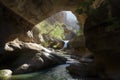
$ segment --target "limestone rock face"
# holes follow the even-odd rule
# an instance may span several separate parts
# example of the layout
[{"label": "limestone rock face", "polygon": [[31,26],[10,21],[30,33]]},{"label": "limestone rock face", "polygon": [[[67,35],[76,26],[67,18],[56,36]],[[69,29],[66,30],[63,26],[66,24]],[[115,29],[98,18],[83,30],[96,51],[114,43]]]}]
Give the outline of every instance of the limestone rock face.
[{"label": "limestone rock face", "polygon": [[64,0],[63,1],[59,0],[53,1],[55,0],[35,0],[37,1],[31,0],[12,0],[14,1],[8,0],[0,0],[0,34],[3,34],[1,35],[0,36],[0,51],[3,51],[4,44],[7,42],[12,40],[16,38],[20,38],[23,41],[31,41],[30,38],[28,38],[26,34],[28,30],[31,30],[33,26],[34,26],[46,18],[47,18],[56,13],[63,10],[70,10],[75,11],[76,8],[78,4],[79,0],[74,1]]},{"label": "limestone rock face", "polygon": [[[76,8],[81,0],[37,0],[0,0],[0,53],[3,53],[4,51],[4,49],[5,43],[14,39],[17,37],[20,39],[27,40],[29,40],[25,34],[29,29],[30,31],[32,27],[44,19],[59,11],[64,10],[70,10],[74,12]],[[119,65],[120,55],[120,31],[120,0],[108,0],[111,2],[107,3],[110,5],[104,4],[103,4],[95,10],[93,10],[92,14],[89,15],[85,23],[84,27],[84,31],[85,35],[86,45],[90,51],[91,50],[94,54],[96,59],[96,63],[101,63],[109,70],[114,70],[119,71],[120,63]],[[15,46],[11,46],[14,47],[18,50],[20,48],[16,44],[17,48]],[[25,65],[24,63],[23,67],[27,67],[26,63]],[[83,23],[85,20],[86,19],[83,19]],[[2,57],[1,54],[0,55],[0,57]],[[105,0],[106,3],[107,0]],[[11,49],[8,50],[12,50],[12,48]]]},{"label": "limestone rock face", "polygon": [[29,41],[31,40],[27,37],[26,32],[33,27],[33,25],[27,21],[22,18],[18,15],[13,12],[0,3],[0,44],[1,46],[0,47],[6,43],[7,42],[16,38],[22,39],[23,41],[27,40],[25,41]]},{"label": "limestone rock face", "polygon": [[120,46],[120,16],[120,9],[119,11],[120,5],[119,6],[120,2],[119,0],[110,0],[110,2],[106,3],[105,2],[99,7],[98,7],[96,11],[92,11],[94,12],[90,15],[88,17],[85,24],[84,29],[85,37],[86,41],[86,45],[90,51],[91,50],[93,52],[96,58],[96,63],[100,63],[99,62],[105,66],[108,70],[110,70],[115,71],[113,70],[119,71],[118,66],[120,66],[119,62],[120,60],[120,48],[119,50]]},{"label": "limestone rock face", "polygon": [[48,0],[50,1],[46,0],[35,0],[37,1],[31,0],[21,0],[23,1],[19,0],[13,0],[11,3],[11,0],[1,0],[1,2],[15,12],[29,21],[35,24],[39,23],[42,19],[43,20],[48,17],[51,16],[51,15],[63,10],[75,10],[75,9],[80,1],[80,0],[73,1],[65,0],[59,0],[53,1],[55,0]]},{"label": "limestone rock face", "polygon": [[[32,39],[28,38],[26,34],[28,30],[30,30],[38,23],[44,19],[59,11],[63,10],[67,10],[74,9],[77,5],[76,6],[78,0],[75,1],[77,2],[65,0],[61,1],[61,0],[56,1],[50,0],[35,0],[37,1],[31,0],[13,0],[11,3],[11,0],[0,0],[0,69],[7,68],[8,68],[12,69],[14,73],[23,73],[30,72],[35,70],[35,71],[42,68],[52,66],[58,64],[64,63],[67,60],[55,54],[50,54],[50,56],[47,55],[49,55],[48,52],[50,51],[44,48],[44,50],[42,53],[41,48],[39,50],[39,47],[35,47],[34,45],[26,43],[25,44],[21,42],[15,43],[17,42],[9,42],[17,38],[22,41],[26,41],[30,42],[31,40]],[[38,57],[37,53],[41,54]],[[73,5],[72,8],[68,8],[72,6],[70,5]],[[44,61],[44,64],[42,64],[42,61]],[[15,65],[13,69],[13,67],[10,67],[14,65]],[[31,63],[34,62],[35,64]],[[43,51],[43,46],[42,49]],[[41,52],[38,51],[40,50]],[[36,57],[37,54],[37,59]],[[21,61],[24,60],[26,61]],[[60,60],[61,58],[61,62]],[[37,64],[38,63],[40,64]]]},{"label": "limestone rock face", "polygon": [[55,14],[54,14],[45,20],[49,23],[52,24],[54,24],[55,22],[64,23],[65,23],[66,17],[67,15],[65,11],[61,11],[63,12],[59,12]]},{"label": "limestone rock face", "polygon": [[89,55],[93,54],[91,53],[93,52],[90,52],[87,48],[85,44],[85,36],[84,35],[80,35],[79,37],[74,39],[69,42],[71,50],[73,55],[76,55],[82,57]]}]

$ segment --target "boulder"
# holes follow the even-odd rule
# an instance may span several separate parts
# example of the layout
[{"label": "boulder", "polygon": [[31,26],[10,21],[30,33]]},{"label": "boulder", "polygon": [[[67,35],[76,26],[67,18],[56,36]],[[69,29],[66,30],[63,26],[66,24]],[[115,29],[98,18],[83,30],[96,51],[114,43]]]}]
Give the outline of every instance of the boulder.
[{"label": "boulder", "polygon": [[85,64],[78,63],[74,63],[72,64],[66,68],[71,74],[79,75],[80,76],[85,76],[83,77],[87,76],[85,77],[96,76],[97,75],[97,71],[93,70],[95,69],[91,67],[94,67],[92,66],[89,65],[89,66]]},{"label": "boulder", "polygon": [[65,63],[67,59],[62,56],[58,54],[55,54],[55,52],[53,52],[44,47],[39,44],[33,43],[25,43],[16,39],[16,40],[10,42],[6,44],[4,54],[3,52],[1,57],[0,55],[1,59],[0,57],[0,69],[2,69],[7,68],[12,70],[14,75],[15,74],[27,73],[36,71],[47,68],[57,65]]},{"label": "boulder", "polygon": [[4,70],[0,70],[0,80],[9,80],[11,78],[12,72],[11,70],[7,69],[2,69]]},{"label": "boulder", "polygon": [[[62,56],[55,54],[54,55],[50,53],[51,54],[45,52],[41,53],[35,53],[35,55],[30,59],[28,60],[30,61],[24,60],[20,61],[24,63],[20,64],[19,65],[18,67],[14,69],[13,74],[17,74],[26,73],[33,72],[44,69],[48,68],[61,64],[65,63],[67,59],[62,57]],[[18,64],[18,63],[22,58],[23,60],[22,56],[21,59],[16,61],[14,64],[14,65]]]},{"label": "boulder", "polygon": [[79,63],[71,63],[73,64],[69,64],[71,65],[67,67],[66,68],[70,74],[74,77],[78,78],[82,79],[80,78],[87,80],[85,79],[90,80],[109,80],[107,76],[105,75],[104,70],[105,69],[97,69],[95,65],[91,64],[85,64],[81,63],[83,64]]},{"label": "boulder", "polygon": [[70,41],[69,43],[71,51],[71,54],[81,57],[88,56],[86,55],[91,55],[93,53],[91,52],[90,52],[86,46],[85,41],[85,36],[83,35],[81,35],[77,37]]}]

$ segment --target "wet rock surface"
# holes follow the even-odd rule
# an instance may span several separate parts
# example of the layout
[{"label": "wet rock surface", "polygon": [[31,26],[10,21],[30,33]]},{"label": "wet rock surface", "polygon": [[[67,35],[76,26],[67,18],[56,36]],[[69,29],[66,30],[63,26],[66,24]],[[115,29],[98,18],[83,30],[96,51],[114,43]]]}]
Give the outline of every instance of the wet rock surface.
[{"label": "wet rock surface", "polygon": [[108,77],[109,76],[105,73],[104,68],[100,67],[101,68],[97,68],[96,65],[89,63],[73,63],[68,66],[66,68],[71,75],[71,77],[72,75],[74,79],[75,78],[79,80],[79,79],[88,80],[112,80],[112,78]]},{"label": "wet rock surface", "polygon": [[[96,66],[92,65],[93,63],[92,59],[93,60],[94,59],[92,55],[87,56],[83,57],[78,57],[80,56],[75,57],[72,55],[62,56],[58,53],[62,53],[62,51],[60,52],[53,52],[46,48],[38,44],[34,43],[25,43],[17,39],[15,40],[5,44],[5,50],[0,59],[0,64],[3,64],[0,67],[0,69],[5,69],[3,68],[11,69],[13,71],[13,75],[16,74],[21,74],[35,72],[40,70],[44,70],[52,67],[52,68],[56,66],[57,65],[63,64],[66,65],[71,65],[66,67],[67,71],[75,78],[73,79],[94,80],[104,80],[104,69],[98,70],[100,69],[96,69]],[[107,78],[106,80],[108,80]]]},{"label": "wet rock surface", "polygon": [[71,65],[67,67],[67,71],[68,69],[70,73],[76,75],[83,77],[90,77],[97,76],[97,72],[95,70],[92,65],[83,64],[79,63],[75,63],[71,64]]}]

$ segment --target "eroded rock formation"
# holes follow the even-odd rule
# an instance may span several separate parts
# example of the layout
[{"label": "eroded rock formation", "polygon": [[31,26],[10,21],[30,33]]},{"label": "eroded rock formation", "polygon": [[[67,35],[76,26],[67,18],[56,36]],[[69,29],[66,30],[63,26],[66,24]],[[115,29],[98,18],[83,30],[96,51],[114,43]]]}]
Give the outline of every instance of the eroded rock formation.
[{"label": "eroded rock formation", "polygon": [[51,67],[56,65],[65,63],[67,59],[62,56],[58,54],[54,54],[56,53],[49,50],[38,44],[34,43],[25,43],[16,39],[16,40],[6,43],[5,48],[5,52],[4,50],[3,54],[0,55],[0,64],[3,64],[1,65],[0,65],[0,69],[11,69],[13,72],[13,74],[17,74],[24,73],[32,72],[43,69]]},{"label": "eroded rock formation", "polygon": [[32,29],[33,25],[34,24],[29,23],[29,22],[22,18],[21,17],[10,10],[2,4],[0,2],[0,47],[4,46],[5,43],[9,41],[14,40],[16,38],[18,38],[24,41],[27,40],[25,41],[30,41],[30,38],[28,38],[26,32],[30,29]]},{"label": "eroded rock formation", "polygon": [[[68,10],[67,8],[72,9],[74,8],[68,8],[72,6],[74,3],[74,6],[72,7],[75,7],[76,2],[72,1],[72,4],[71,1],[66,0],[62,2],[61,0],[56,1],[50,0],[36,0],[38,1],[30,0],[13,0],[11,3],[11,0],[1,0],[0,3],[0,42],[0,64],[2,64],[0,69],[7,68],[8,68],[12,69],[14,73],[24,73],[34,71],[48,66],[52,66],[55,64],[59,63],[60,60],[61,59],[57,56],[53,54],[52,54],[49,56],[45,55],[49,53],[44,52],[38,52],[42,50],[41,47],[36,47],[28,43],[20,42],[18,40],[17,44],[16,41],[10,42],[11,41],[17,38],[20,40],[25,41],[31,41],[31,39],[27,37],[26,33],[27,31],[32,29],[32,27],[44,19],[59,11],[60,11],[65,8]],[[69,7],[67,7],[68,5]],[[58,58],[59,60],[57,60]],[[56,7],[57,6],[59,7]],[[13,66],[15,67],[12,67]]]},{"label": "eroded rock formation", "polygon": [[71,11],[75,10],[75,9],[80,1],[78,0],[74,1],[74,0],[73,1],[69,0],[59,0],[53,1],[55,0],[48,0],[50,1],[46,0],[35,0],[37,1],[31,0],[13,0],[11,3],[11,0],[1,0],[1,1],[4,5],[8,7],[16,13],[18,14],[29,21],[35,24],[39,23],[42,19],[43,20],[48,17],[51,16],[51,15],[63,10],[73,10]]},{"label": "eroded rock formation", "polygon": [[2,48],[6,42],[10,41],[16,38],[17,37],[21,39],[23,40],[21,41],[30,41],[30,37],[29,39],[26,34],[28,30],[31,30],[32,28],[32,27],[46,18],[49,17],[54,14],[60,11],[65,10],[70,10],[75,11],[76,8],[78,4],[79,0],[74,1],[64,0],[63,1],[59,0],[55,1],[51,0],[47,1],[48,0],[40,0],[36,1],[30,0],[13,0],[11,3],[11,0],[0,0],[0,13],[1,11],[0,15],[1,19],[0,17],[0,34],[4,34],[5,35],[0,35],[0,40],[1,50]]},{"label": "eroded rock formation", "polygon": [[[109,73],[111,71],[120,72],[119,68],[120,66],[119,62],[120,58],[120,49],[119,51],[120,45],[120,37],[119,39],[120,33],[119,27],[120,23],[120,4],[119,6],[120,1],[118,0],[108,0],[111,1],[106,4],[102,3],[100,7],[96,7],[95,11],[94,8],[92,14],[90,14],[85,23],[86,15],[84,13],[83,16],[78,15],[79,19],[78,20],[82,21],[84,25],[84,21],[85,22],[84,31],[85,34],[86,44],[89,49],[90,50],[94,53],[96,61],[97,66],[99,66],[103,65]],[[0,50],[1,54],[3,52],[5,43],[13,39],[22,35],[22,38],[20,38],[25,40],[26,38],[24,39],[23,37],[24,34],[36,24],[42,20],[55,13],[62,10],[70,10],[75,11],[75,10],[78,5],[77,4],[82,0],[48,0],[50,1],[46,0],[12,0],[14,1],[8,0],[1,0],[0,3],[0,35]],[[85,19],[81,20],[81,17]],[[97,0],[99,1],[101,0]]]},{"label": "eroded rock formation", "polygon": [[103,3],[100,7],[98,7],[96,12],[92,11],[94,12],[89,16],[88,17],[85,24],[84,29],[85,34],[86,38],[86,46],[94,53],[96,61],[96,63],[104,66],[109,73],[111,70],[111,74],[113,71],[114,73],[118,72],[119,74],[120,70],[119,68],[120,66],[120,62],[119,64],[120,58],[120,49],[119,51],[120,45],[119,46],[120,42],[120,17],[119,13],[120,15],[120,9],[119,11],[120,7],[120,1],[118,0],[110,0],[110,2]]}]

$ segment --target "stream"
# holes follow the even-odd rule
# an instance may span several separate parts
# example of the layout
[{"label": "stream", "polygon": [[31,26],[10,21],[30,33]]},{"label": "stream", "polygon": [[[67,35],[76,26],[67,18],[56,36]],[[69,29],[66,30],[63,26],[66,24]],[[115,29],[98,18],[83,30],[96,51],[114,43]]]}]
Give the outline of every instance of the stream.
[{"label": "stream", "polygon": [[[78,60],[74,59],[71,58],[71,55],[62,55],[62,56],[67,58],[67,59],[66,63],[62,64],[63,65],[58,65],[51,68],[46,69],[38,71],[38,72],[29,73],[25,74],[12,75],[10,80],[96,80],[94,79],[86,79],[86,77],[81,77],[77,78],[79,77],[76,78],[71,75],[66,68],[67,67],[71,64],[74,63],[80,63]],[[68,41],[65,41],[64,43],[64,47],[62,48],[67,48],[67,45]],[[49,51],[48,49],[48,52],[45,48],[44,51],[45,49],[48,53]],[[62,52],[57,52],[60,53],[64,53]]]},{"label": "stream", "polygon": [[25,74],[13,75],[11,78],[11,80],[84,80],[82,79],[76,79],[72,77],[66,69],[66,67],[70,65],[72,63],[78,63],[78,61],[70,58],[69,54],[68,56],[65,56],[68,58],[68,62],[67,60],[66,64],[59,65],[48,69],[42,70],[38,72],[31,73]]},{"label": "stream", "polygon": [[12,80],[75,80],[77,79],[73,79],[71,75],[67,72],[66,67],[67,66],[70,64],[62,64],[64,65],[60,65],[49,69],[47,69],[43,71],[32,73],[27,74],[15,75],[12,76]]}]

